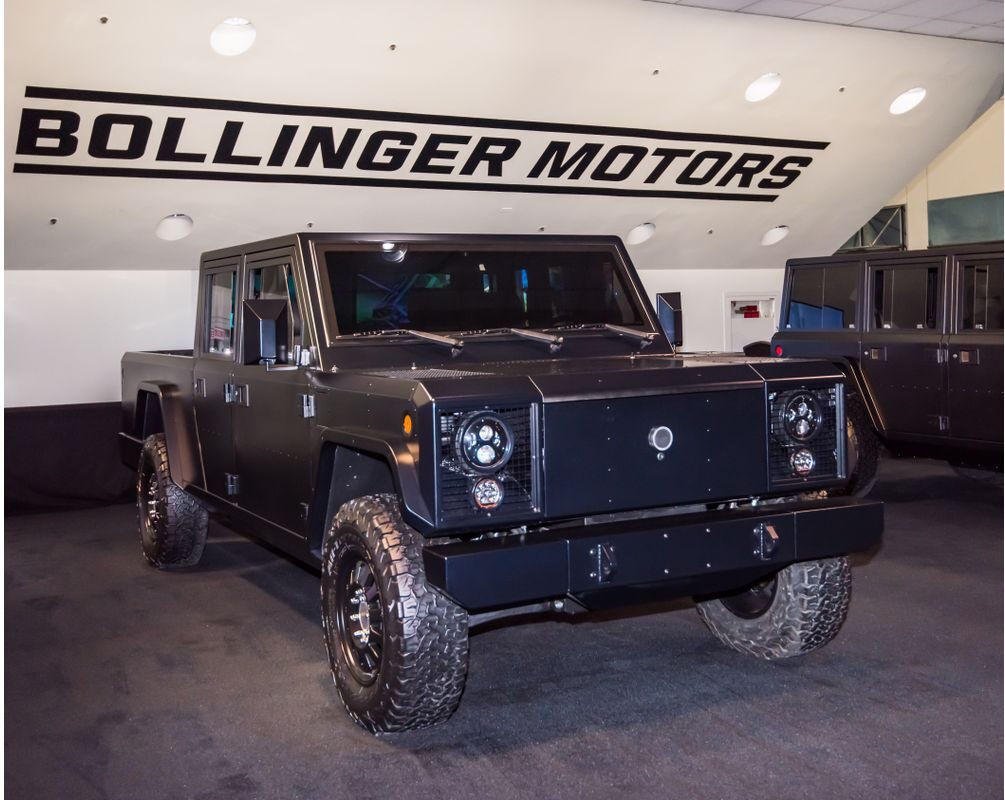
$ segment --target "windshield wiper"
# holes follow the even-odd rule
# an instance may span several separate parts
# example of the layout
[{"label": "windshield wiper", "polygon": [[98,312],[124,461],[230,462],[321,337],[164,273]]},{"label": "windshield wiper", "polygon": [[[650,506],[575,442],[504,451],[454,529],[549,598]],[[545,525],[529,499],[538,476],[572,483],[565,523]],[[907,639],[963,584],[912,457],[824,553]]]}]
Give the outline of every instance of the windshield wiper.
[{"label": "windshield wiper", "polygon": [[646,347],[656,339],[657,333],[643,331],[618,325],[606,323],[570,323],[565,325],[556,326],[556,329],[565,330],[605,330],[634,339],[640,342],[642,348]]},{"label": "windshield wiper", "polygon": [[414,329],[389,329],[384,330],[369,331],[352,334],[357,337],[376,336],[409,336],[450,348],[452,357],[458,356],[463,349],[465,342],[461,339]]},{"label": "windshield wiper", "polygon": [[551,353],[558,352],[562,347],[564,343],[563,337],[532,329],[516,328],[499,328],[495,329],[486,329],[466,332],[466,335],[496,335],[500,334],[511,335],[542,343],[547,344]]}]

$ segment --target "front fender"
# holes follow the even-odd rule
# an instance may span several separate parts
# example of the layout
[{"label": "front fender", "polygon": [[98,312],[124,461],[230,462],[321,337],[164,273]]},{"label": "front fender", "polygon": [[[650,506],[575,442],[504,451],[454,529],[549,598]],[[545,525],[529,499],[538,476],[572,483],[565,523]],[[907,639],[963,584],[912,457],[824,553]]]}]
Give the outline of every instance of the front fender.
[{"label": "front fender", "polygon": [[145,392],[157,398],[160,406],[162,420],[168,451],[170,475],[172,482],[184,489],[191,484],[202,486],[202,467],[191,401],[175,384],[165,381],[143,381],[137,385],[137,394]]}]

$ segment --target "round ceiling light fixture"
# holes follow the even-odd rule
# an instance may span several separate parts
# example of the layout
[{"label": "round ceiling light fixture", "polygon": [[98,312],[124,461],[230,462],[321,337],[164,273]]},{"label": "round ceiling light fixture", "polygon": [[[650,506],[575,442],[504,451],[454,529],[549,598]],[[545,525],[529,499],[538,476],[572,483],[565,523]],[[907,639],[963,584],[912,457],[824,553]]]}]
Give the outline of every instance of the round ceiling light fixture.
[{"label": "round ceiling light fixture", "polygon": [[924,100],[927,93],[923,87],[915,87],[904,92],[897,96],[891,103],[889,107],[889,112],[894,115],[900,115],[908,112],[914,109]]},{"label": "round ceiling light fixture", "polygon": [[626,238],[626,242],[631,245],[641,244],[652,238],[655,232],[656,228],[655,224],[650,222],[646,222],[632,228],[628,233]]},{"label": "round ceiling light fixture", "polygon": [[252,46],[256,38],[257,31],[254,25],[247,19],[238,17],[233,17],[224,20],[213,29],[210,35],[210,45],[215,52],[224,56],[236,56],[244,53]]},{"label": "round ceiling light fixture", "polygon": [[156,228],[156,236],[162,240],[171,241],[179,240],[187,237],[192,233],[194,226],[193,219],[185,214],[175,213],[161,219]]},{"label": "round ceiling light fixture", "polygon": [[761,241],[761,246],[771,246],[783,240],[789,233],[789,227],[785,225],[780,225],[770,229],[763,234]]},{"label": "round ceiling light fixture", "polygon": [[780,73],[774,72],[770,72],[761,76],[752,82],[745,90],[745,99],[749,102],[753,103],[760,102],[768,98],[780,87],[782,80]]}]

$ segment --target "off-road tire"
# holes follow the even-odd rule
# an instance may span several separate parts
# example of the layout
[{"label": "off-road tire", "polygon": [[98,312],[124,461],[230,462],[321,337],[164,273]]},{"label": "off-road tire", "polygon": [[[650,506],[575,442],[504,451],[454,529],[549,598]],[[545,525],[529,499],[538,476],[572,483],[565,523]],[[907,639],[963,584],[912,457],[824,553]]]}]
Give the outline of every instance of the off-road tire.
[{"label": "off-road tire", "polygon": [[876,484],[881,446],[864,403],[858,395],[849,395],[846,402],[847,458],[849,479],[845,486],[831,491],[831,495],[840,495],[864,497],[870,493]]},{"label": "off-road tire", "polygon": [[767,660],[775,660],[802,655],[826,645],[837,635],[846,618],[851,594],[851,573],[847,558],[839,557],[796,563],[784,568],[775,576],[774,595],[766,609],[756,617],[745,618],[733,612],[721,598],[700,601],[697,605],[698,613],[711,631],[721,642],[740,652]]},{"label": "off-road tire", "polygon": [[[448,719],[455,711],[464,688],[468,661],[468,614],[426,582],[422,557],[422,537],[405,523],[400,514],[397,498],[392,495],[371,495],[349,501],[338,510],[323,542],[321,596],[325,641],[335,685],[349,716],[364,728],[376,734],[425,728]],[[350,593],[348,571],[362,563],[367,585],[378,590],[378,597],[367,602],[366,627],[368,639],[377,628],[373,614],[378,611],[381,645],[379,659],[367,654],[368,663],[361,666],[361,658],[350,633],[345,599]],[[361,677],[367,666],[371,675]]]},{"label": "off-road tire", "polygon": [[153,566],[160,569],[191,567],[198,563],[203,553],[208,531],[208,513],[201,503],[172,482],[170,478],[167,445],[164,434],[160,433],[147,437],[142,446],[137,475],[137,502],[138,524],[144,557]]}]

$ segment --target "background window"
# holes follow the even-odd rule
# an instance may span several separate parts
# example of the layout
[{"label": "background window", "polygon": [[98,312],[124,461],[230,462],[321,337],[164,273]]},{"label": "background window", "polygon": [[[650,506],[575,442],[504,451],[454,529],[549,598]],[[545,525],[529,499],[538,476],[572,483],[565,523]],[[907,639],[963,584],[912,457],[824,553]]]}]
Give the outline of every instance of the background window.
[{"label": "background window", "polygon": [[837,251],[840,252],[874,250],[905,249],[904,205],[883,207]]},{"label": "background window", "polygon": [[874,270],[874,323],[876,329],[935,329],[937,320],[936,306],[938,267],[893,267]]},{"label": "background window", "polygon": [[789,306],[786,327],[793,329],[854,329],[856,325],[858,299],[859,263],[851,263],[822,267],[795,268],[791,272]]},{"label": "background window", "polygon": [[1003,330],[1003,265],[1001,259],[990,263],[967,265],[963,267],[961,299],[961,330]]},{"label": "background window", "polygon": [[236,299],[236,272],[218,272],[207,277],[208,289],[208,316],[206,352],[226,355],[233,355],[234,312]]},{"label": "background window", "polygon": [[929,246],[997,241],[1003,239],[1003,192],[993,192],[984,194],[933,200],[928,201]]}]

